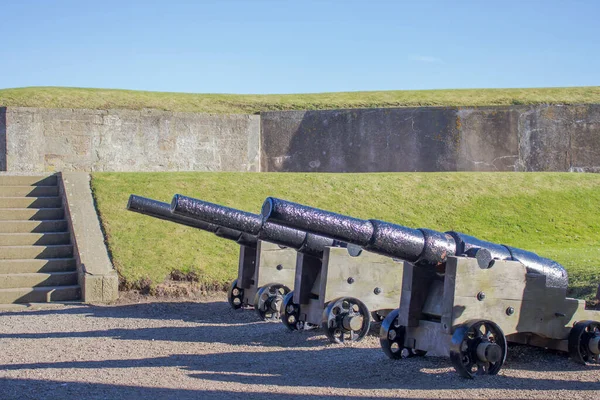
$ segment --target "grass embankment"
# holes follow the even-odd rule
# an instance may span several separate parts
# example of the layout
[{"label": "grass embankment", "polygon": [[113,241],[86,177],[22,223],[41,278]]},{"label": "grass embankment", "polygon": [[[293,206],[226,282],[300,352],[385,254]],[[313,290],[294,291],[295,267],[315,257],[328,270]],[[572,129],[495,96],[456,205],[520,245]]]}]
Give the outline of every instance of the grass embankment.
[{"label": "grass embankment", "polygon": [[274,196],[362,218],[376,218],[414,227],[424,227],[440,230],[456,230],[496,242],[523,248],[557,260],[569,270],[572,294],[583,297],[592,298],[600,279],[600,174],[540,173],[382,173],[378,174],[262,173],[94,173],[92,185],[114,262],[127,286],[134,287],[142,282],[160,283],[174,270],[195,273],[207,288],[221,288],[236,277],[238,248],[235,244],[201,231],[130,212],[124,209],[131,193],[169,202],[175,192],[252,212],[258,213],[265,197]]},{"label": "grass embankment", "polygon": [[140,110],[146,108],[170,111],[212,113],[236,113],[251,114],[263,111],[284,110],[307,110],[353,108],[388,107],[450,106],[479,106],[533,104],[579,104],[600,103],[600,87],[541,88],[519,89],[481,89],[349,92],[309,94],[257,95],[175,93],[122,90],[48,87],[28,87],[0,90],[0,106],[18,107],[109,109],[127,109]]}]

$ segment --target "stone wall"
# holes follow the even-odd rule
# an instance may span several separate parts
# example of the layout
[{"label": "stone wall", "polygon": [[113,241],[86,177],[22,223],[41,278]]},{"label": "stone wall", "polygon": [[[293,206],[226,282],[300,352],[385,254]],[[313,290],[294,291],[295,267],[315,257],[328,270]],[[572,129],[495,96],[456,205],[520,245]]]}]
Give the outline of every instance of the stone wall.
[{"label": "stone wall", "polygon": [[156,111],[0,108],[0,169],[16,172],[89,171],[291,171],[350,172],[417,171],[567,171],[600,172],[600,104],[559,106],[554,105],[462,108],[446,107],[269,112],[260,116],[240,115],[213,115]]},{"label": "stone wall", "polygon": [[567,171],[600,172],[600,104],[564,106],[525,106],[458,108],[410,108],[280,112],[269,112],[261,114],[262,171],[372,172],[393,171]]},{"label": "stone wall", "polygon": [[0,142],[5,144],[4,152],[0,143],[0,170],[22,172],[89,171],[259,171],[259,151],[260,116],[240,115],[216,115],[164,112],[153,110],[136,111],[122,110],[45,109],[30,108],[0,108]]}]

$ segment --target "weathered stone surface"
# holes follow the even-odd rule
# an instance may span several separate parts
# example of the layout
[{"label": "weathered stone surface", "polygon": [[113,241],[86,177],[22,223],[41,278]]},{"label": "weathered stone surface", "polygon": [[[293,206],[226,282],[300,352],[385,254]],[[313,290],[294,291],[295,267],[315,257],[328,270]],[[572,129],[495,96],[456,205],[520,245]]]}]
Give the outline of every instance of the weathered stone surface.
[{"label": "weathered stone surface", "polygon": [[456,123],[457,129],[460,133],[460,153],[458,159],[457,171],[515,171],[515,165],[518,160],[518,143],[517,122],[519,115],[517,110],[510,108],[489,107],[491,108],[467,108],[457,110]]},{"label": "weathered stone surface", "polygon": [[565,120],[566,109],[553,106],[548,107],[531,107],[523,111],[520,116],[518,125],[519,139],[519,155],[518,170],[525,171],[568,171],[570,167],[570,158],[569,151],[571,134],[569,124]]},{"label": "weathered stone surface", "polygon": [[36,109],[32,108],[4,108],[5,124],[0,123],[0,136],[4,125],[8,148],[0,153],[4,155],[3,170],[28,172],[63,171],[259,171],[259,153],[260,117],[247,115],[216,115],[164,112],[153,110],[134,111],[126,110]]},{"label": "weathered stone surface", "polygon": [[72,243],[77,266],[79,284],[82,289],[82,299],[86,302],[109,302],[118,299],[118,276],[111,263],[104,243],[104,239],[94,204],[89,183],[90,179],[89,174],[81,172],[65,172],[60,175],[59,187],[63,195],[63,204],[72,236]]},{"label": "weathered stone surface", "polygon": [[600,104],[559,106],[554,105],[462,108],[413,108],[270,112],[258,116],[240,115],[209,115],[155,111],[0,108],[0,169],[16,172],[91,171],[307,171],[334,172],[425,171],[565,171],[600,172]]},{"label": "weathered stone surface", "polygon": [[559,107],[555,106],[548,108],[562,111],[566,118],[557,121],[563,129],[564,134],[569,137],[569,170],[581,172],[600,172],[600,104],[593,105],[583,105]]},{"label": "weathered stone surface", "polygon": [[263,154],[262,163],[264,171],[308,171],[341,172],[404,171],[456,171],[459,139],[456,127],[455,110],[447,108],[402,108],[398,109],[377,109],[263,113],[261,121]]},{"label": "weathered stone surface", "polygon": [[296,112],[271,112],[262,114],[261,134],[262,152],[261,168],[265,171],[377,172],[392,171],[567,171],[600,172],[600,104],[569,106],[525,106],[458,108],[417,108],[371,109]]}]

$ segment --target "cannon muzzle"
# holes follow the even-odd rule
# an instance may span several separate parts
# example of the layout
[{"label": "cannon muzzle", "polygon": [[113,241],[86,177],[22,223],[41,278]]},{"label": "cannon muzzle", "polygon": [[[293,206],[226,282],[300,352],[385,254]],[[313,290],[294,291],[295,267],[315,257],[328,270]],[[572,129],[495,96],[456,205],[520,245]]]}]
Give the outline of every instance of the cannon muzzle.
[{"label": "cannon muzzle", "polygon": [[262,216],[181,195],[177,194],[172,198],[171,209],[173,214],[222,226],[256,236],[258,239],[294,249],[300,252],[321,256],[326,246],[339,246],[343,244],[335,240],[318,235],[309,234],[305,231],[284,226],[270,222],[263,222]]},{"label": "cannon muzzle", "polygon": [[566,288],[568,284],[566,269],[555,261],[541,257],[534,253],[511,247],[481,240],[477,238],[457,232],[450,231],[445,233],[427,229],[414,229],[378,220],[363,220],[275,198],[270,197],[263,203],[262,214],[264,220],[285,226],[357,245],[366,250],[387,256],[402,259],[420,266],[442,266],[450,255],[463,255],[491,260],[498,259],[520,261],[531,272],[546,275],[546,287]]},{"label": "cannon muzzle", "polygon": [[170,204],[147,198],[135,195],[131,195],[128,201],[127,208],[128,210],[160,219],[196,228],[213,233],[218,236],[227,239],[235,241],[239,244],[251,247],[255,247],[258,239],[254,236],[232,229],[205,222],[200,220],[189,218],[171,213]]}]

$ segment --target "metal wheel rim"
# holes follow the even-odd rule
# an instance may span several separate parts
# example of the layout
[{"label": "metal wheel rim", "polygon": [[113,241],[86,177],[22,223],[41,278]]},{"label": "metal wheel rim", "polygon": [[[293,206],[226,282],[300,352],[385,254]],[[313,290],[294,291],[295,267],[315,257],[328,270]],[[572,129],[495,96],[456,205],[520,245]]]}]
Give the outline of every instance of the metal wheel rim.
[{"label": "metal wheel rim", "polygon": [[574,325],[570,332],[568,340],[569,356],[576,362],[583,365],[600,363],[600,355],[592,353],[589,348],[589,341],[595,337],[600,336],[600,322],[592,321],[580,321]]},{"label": "metal wheel rim", "polygon": [[[370,327],[370,312],[364,303],[355,298],[348,297],[344,297],[332,301],[328,304],[323,313],[322,322],[321,326],[325,331],[326,335],[332,343],[358,342],[363,339],[368,332]],[[344,316],[357,317],[362,317],[362,323],[360,329],[356,330],[349,330],[343,327],[341,320]]]},{"label": "metal wheel rim", "polygon": [[272,310],[271,305],[275,302],[279,300],[280,304],[283,304],[284,297],[291,291],[288,287],[282,284],[273,283],[261,287],[256,293],[254,301],[254,307],[257,313],[262,320],[277,320],[281,318],[281,306],[276,311]]},{"label": "metal wheel rim", "polygon": [[[462,377],[471,379],[478,375],[494,375],[499,372],[506,358],[507,346],[506,339],[502,331],[499,326],[491,321],[485,320],[479,320],[477,321],[469,321],[458,327],[455,331],[452,337],[452,342],[450,350],[450,359],[455,369]],[[484,341],[494,343],[500,346],[502,353],[501,359],[497,363],[488,362],[484,362],[478,359],[475,348]]]}]

